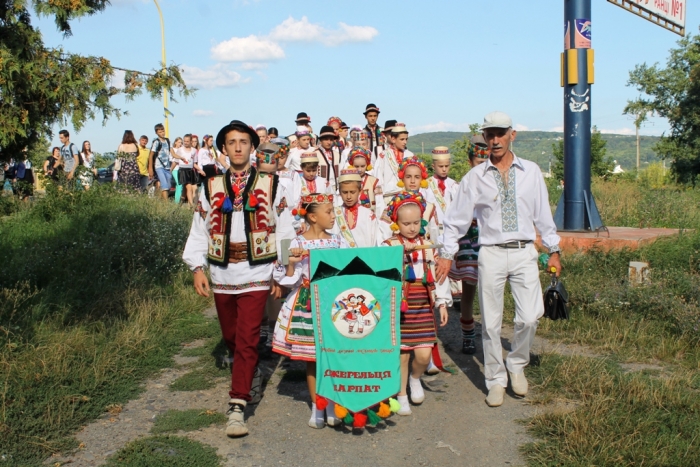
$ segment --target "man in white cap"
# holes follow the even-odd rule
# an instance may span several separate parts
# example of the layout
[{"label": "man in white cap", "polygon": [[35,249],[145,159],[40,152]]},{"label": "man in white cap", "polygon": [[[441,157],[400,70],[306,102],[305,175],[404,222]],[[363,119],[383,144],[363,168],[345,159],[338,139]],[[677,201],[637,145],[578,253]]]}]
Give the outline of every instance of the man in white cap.
[{"label": "man in white cap", "polygon": [[[482,317],[485,379],[488,392],[486,403],[493,408],[502,404],[509,377],[513,392],[518,396],[526,396],[529,386],[523,370],[530,361],[530,352],[539,320],[544,311],[537,259],[538,255],[534,242],[539,231],[544,246],[549,249],[550,257],[548,268],[555,267],[558,275],[561,269],[558,237],[550,208],[547,189],[539,165],[519,158],[509,149],[516,136],[511,118],[503,112],[493,112],[485,116],[482,130],[490,155],[489,160],[469,172],[461,181],[458,192],[444,220],[443,248],[436,273],[438,281],[445,281],[453,258],[458,249],[458,242],[468,231],[475,216],[479,229],[478,289]],[[501,334],[505,281],[510,283],[515,302],[514,336],[505,365],[502,357]]]}]

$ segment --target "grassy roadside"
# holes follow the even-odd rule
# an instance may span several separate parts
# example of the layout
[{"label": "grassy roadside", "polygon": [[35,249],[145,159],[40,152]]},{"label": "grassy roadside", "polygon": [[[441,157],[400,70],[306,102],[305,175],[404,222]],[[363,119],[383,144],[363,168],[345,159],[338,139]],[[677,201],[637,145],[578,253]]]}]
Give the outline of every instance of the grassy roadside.
[{"label": "grassy roadside", "polygon": [[[539,440],[522,447],[529,464],[535,466],[647,465],[680,466],[700,466],[700,225],[694,191],[676,191],[677,199],[670,200],[671,190],[653,190],[646,193],[628,183],[621,186],[599,186],[598,191],[607,193],[609,203],[618,195],[618,218],[644,222],[651,205],[658,212],[652,225],[695,229],[674,238],[662,239],[637,251],[591,252],[563,257],[563,280],[570,294],[573,315],[568,322],[541,321],[537,334],[550,340],[583,345],[593,350],[599,357],[582,356],[542,355],[538,366],[528,367],[527,373],[534,389],[531,401],[544,409],[527,422],[528,429]],[[626,280],[630,260],[648,261],[652,270],[650,283],[632,287]]]},{"label": "grassy roadside", "polygon": [[72,434],[85,423],[101,415],[109,405],[126,402],[138,392],[139,383],[150,374],[172,363],[172,355],[179,350],[182,342],[208,336],[210,325],[200,312],[208,303],[191,292],[190,274],[184,269],[180,257],[191,218],[191,211],[140,196],[125,195],[104,187],[94,191],[54,194],[14,213],[0,222],[0,249],[3,253],[3,266],[0,271],[0,436],[3,440],[0,450],[5,465],[38,465],[51,454],[76,446]]}]

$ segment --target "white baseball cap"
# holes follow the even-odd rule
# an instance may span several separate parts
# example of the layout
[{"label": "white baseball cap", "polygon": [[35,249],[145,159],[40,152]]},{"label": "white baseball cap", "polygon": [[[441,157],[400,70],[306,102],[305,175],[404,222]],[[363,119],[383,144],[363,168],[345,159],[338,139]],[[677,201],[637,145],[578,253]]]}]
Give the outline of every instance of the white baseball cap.
[{"label": "white baseball cap", "polygon": [[511,117],[505,113],[500,111],[496,111],[488,114],[484,117],[484,121],[481,127],[481,131],[490,128],[510,128],[513,126]]}]

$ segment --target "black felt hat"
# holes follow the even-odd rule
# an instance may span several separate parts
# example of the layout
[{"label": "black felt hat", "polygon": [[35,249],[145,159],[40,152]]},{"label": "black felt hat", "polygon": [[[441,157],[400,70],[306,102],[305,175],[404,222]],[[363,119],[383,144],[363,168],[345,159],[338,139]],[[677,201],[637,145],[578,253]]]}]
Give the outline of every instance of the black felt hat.
[{"label": "black felt hat", "polygon": [[325,137],[331,137],[335,139],[339,138],[336,134],[334,129],[330,126],[326,125],[321,128],[319,136],[319,140]]},{"label": "black felt hat", "polygon": [[296,123],[305,122],[310,122],[311,120],[311,118],[305,112],[301,112],[299,113],[298,113],[295,121]]},{"label": "black felt hat", "polygon": [[384,127],[383,132],[390,132],[393,127],[397,124],[397,120],[387,120],[385,123]]},{"label": "black felt hat", "polygon": [[344,122],[341,122],[340,130],[341,129],[349,129],[349,125],[343,121]]},{"label": "black felt hat", "polygon": [[226,135],[231,131],[235,130],[243,132],[249,134],[251,138],[252,146],[257,147],[260,143],[260,139],[256,132],[253,128],[241,121],[237,120],[232,120],[230,123],[222,128],[217,135],[216,140],[216,144],[218,149],[222,151],[225,143]]},{"label": "black felt hat", "polygon": [[375,104],[371,103],[369,104],[367,104],[365,112],[362,114],[366,116],[368,112],[375,112],[379,115],[380,111],[378,107]]}]

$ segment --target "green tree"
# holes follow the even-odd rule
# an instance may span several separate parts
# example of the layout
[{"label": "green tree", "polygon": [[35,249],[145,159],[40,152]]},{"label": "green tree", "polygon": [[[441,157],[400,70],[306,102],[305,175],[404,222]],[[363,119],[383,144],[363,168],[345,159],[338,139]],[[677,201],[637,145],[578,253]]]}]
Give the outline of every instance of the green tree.
[{"label": "green tree", "polygon": [[[606,157],[606,147],[607,143],[602,137],[596,126],[593,126],[591,134],[591,176],[604,176],[615,167],[611,157]],[[564,179],[564,141],[561,140],[552,145],[552,149],[553,155],[556,159],[552,167],[552,175],[556,181]]]},{"label": "green tree", "polygon": [[477,123],[474,123],[469,125],[469,129],[472,136],[479,134],[481,134],[481,124]]},{"label": "green tree", "polygon": [[[187,98],[194,90],[187,87],[177,66],[161,64],[160,68],[149,73],[115,67],[105,57],[85,56],[69,53],[60,48],[45,47],[39,30],[31,24],[30,7],[39,15],[53,17],[58,30],[66,36],[71,36],[70,22],[75,19],[101,12],[109,4],[109,0],[0,0],[0,160],[15,157],[27,146],[31,152],[43,144],[45,139],[51,136],[52,125],[71,123],[78,131],[88,119],[101,116],[103,122],[112,117],[119,118],[124,112],[110,104],[115,95],[124,95],[128,101],[145,90],[153,99],[161,97],[164,89],[173,97],[175,92]],[[116,69],[124,72],[124,87],[120,89],[111,84]]]},{"label": "green tree", "polygon": [[678,47],[671,50],[665,68],[655,64],[650,66],[645,63],[636,66],[630,73],[628,84],[643,94],[638,99],[629,102],[626,108],[632,111],[642,109],[652,111],[668,120],[671,128],[669,135],[664,134],[654,148],[655,152],[662,158],[671,161],[671,168],[677,180],[681,182],[694,182],[700,171],[700,35],[693,35],[678,40]]}]

